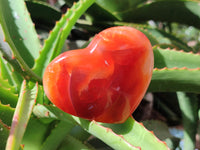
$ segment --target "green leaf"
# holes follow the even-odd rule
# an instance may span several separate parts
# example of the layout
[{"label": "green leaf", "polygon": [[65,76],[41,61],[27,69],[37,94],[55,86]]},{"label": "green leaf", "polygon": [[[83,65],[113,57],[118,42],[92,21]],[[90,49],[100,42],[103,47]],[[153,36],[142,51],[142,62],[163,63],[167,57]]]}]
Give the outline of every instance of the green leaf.
[{"label": "green leaf", "polygon": [[176,22],[185,24],[197,27],[198,28],[200,28],[200,8],[199,1],[193,0],[161,0],[157,1],[154,1],[140,5],[138,7],[131,15],[126,13],[122,14],[123,16],[124,21],[135,21],[133,22],[139,21],[137,22],[152,20],[159,21],[172,22]]},{"label": "green leaf", "polygon": [[[9,79],[10,78],[6,76],[6,72],[8,76],[9,72],[8,69],[4,69],[4,68],[8,68],[5,66],[4,66],[7,62],[7,61],[13,66],[13,70],[12,73],[13,71],[13,80],[11,81],[9,82],[12,82],[14,85],[14,79],[17,83],[17,80],[21,80],[20,78],[22,77],[16,77],[17,76],[14,72],[18,71],[22,76],[26,76],[26,74],[22,69],[20,65],[16,59],[16,58],[13,57],[13,54],[11,49],[7,42],[5,42],[5,39],[3,31],[1,25],[0,26],[0,49],[1,53],[0,51],[1,67],[1,73],[4,79],[5,78],[9,78],[7,79],[10,80],[12,79]],[[5,59],[7,60],[2,60]],[[3,72],[3,68],[4,70]],[[14,78],[16,78],[15,80]]]},{"label": "green leaf", "polygon": [[13,86],[12,88],[14,88],[14,92],[17,93],[19,92],[21,85],[22,81],[22,77],[20,76],[18,72],[14,71],[11,66],[6,60],[1,57],[1,54],[0,56],[0,75],[1,75],[3,79],[8,80],[9,84]]},{"label": "green leaf", "polygon": [[33,69],[34,72],[40,76],[42,76],[44,71],[46,67],[52,59],[53,59],[58,55],[59,55],[61,51],[65,41],[71,30],[74,25],[79,18],[87,9],[95,0],[80,0],[79,2],[75,3],[74,4],[66,13],[67,14],[63,15],[59,22],[57,22],[55,27],[54,28],[50,33],[49,37],[45,42],[44,46],[39,57],[36,61],[36,63]]},{"label": "green leaf", "polygon": [[177,49],[178,50],[183,50],[187,52],[193,51],[193,49],[191,47],[187,46],[187,44],[178,38],[176,36],[164,31],[165,30],[161,30],[156,28],[146,27],[145,30],[146,28],[147,32],[150,32],[158,41],[160,46],[163,46],[161,45],[165,46],[165,45],[167,46],[168,45],[172,47]]},{"label": "green leaf", "polygon": [[9,105],[3,105],[1,102],[0,105],[0,111],[1,109],[0,114],[0,120],[3,120],[1,121],[5,123],[4,124],[8,125],[6,126],[11,126],[13,116],[14,112],[15,109],[10,107]]},{"label": "green leaf", "polygon": [[75,122],[71,116],[71,115],[68,114],[64,112],[58,108],[54,106],[50,105],[39,105],[39,104],[35,106],[33,110],[34,115],[35,115],[39,118],[46,119],[44,118],[48,119],[52,119],[56,120],[54,119],[61,120],[67,122],[71,124],[75,124]]},{"label": "green leaf", "polygon": [[21,65],[23,60],[30,68],[34,65],[34,59],[38,57],[39,56],[40,44],[35,30],[28,11],[23,0],[14,0],[16,1],[10,0],[0,0],[0,13],[1,11],[0,18],[0,23],[2,26],[3,30],[5,34],[5,39],[9,44],[14,54],[14,55]]},{"label": "green leaf", "polygon": [[[11,48],[6,41],[5,41],[3,32],[0,23],[0,52],[1,50],[0,56],[2,56],[11,64],[13,68],[13,72],[18,72],[26,79],[30,80],[35,80],[41,83],[42,81],[42,79],[37,76],[27,65],[21,57],[19,53],[18,56],[19,57],[15,57],[13,53],[15,50],[11,49]],[[14,78],[15,82],[19,82],[19,80],[22,80],[17,73],[13,73],[13,80]],[[19,83],[18,86],[20,85]]]},{"label": "green leaf", "polygon": [[155,70],[154,68],[152,79],[148,90],[154,92],[170,92],[179,91],[192,92],[199,93],[200,85],[200,67],[199,69],[200,63],[200,56],[199,54],[187,53],[182,51],[178,51],[170,49],[162,49],[158,47],[154,47],[153,49],[154,53],[154,64]]},{"label": "green leaf", "polygon": [[71,130],[74,125],[68,123],[63,121],[61,121],[54,127],[56,128],[52,129],[50,134],[46,139],[41,148],[41,150],[53,150],[58,149],[59,146],[65,138],[67,134]]},{"label": "green leaf", "polygon": [[199,68],[200,66],[200,55],[198,54],[191,53],[187,53],[182,51],[178,51],[174,49],[163,49],[156,46],[154,48],[153,46],[154,58],[154,67],[160,69],[165,67],[170,68],[175,68],[173,67],[181,68],[185,67],[191,69]]},{"label": "green leaf", "polygon": [[[107,21],[116,21],[137,22],[142,22],[152,20],[159,21],[172,22],[176,22],[194,26],[200,28],[200,10],[199,1],[193,0],[166,0],[152,1],[148,1],[148,3],[144,0],[135,1],[131,0],[122,0],[124,1],[116,0],[97,0],[95,4],[87,11],[94,22]],[[68,0],[65,1],[68,2]]]},{"label": "green leaf", "polygon": [[9,104],[13,107],[15,107],[17,103],[18,96],[19,95],[15,93],[15,91],[14,87],[9,84],[8,81],[9,80],[4,80],[0,74],[0,101],[4,104]]},{"label": "green leaf", "polygon": [[6,142],[9,135],[9,127],[2,122],[0,118],[0,141],[1,145],[0,143],[0,149],[4,150],[6,146]]},{"label": "green leaf", "polygon": [[198,109],[199,101],[196,94],[191,93],[177,92],[177,96],[178,98],[179,104],[182,114],[182,118],[184,129],[184,149],[195,149],[196,142],[195,142],[198,124]]},{"label": "green leaf", "polygon": [[[148,131],[140,124],[135,121],[131,118],[128,119],[125,123],[121,124],[104,124],[93,121],[92,122],[72,116],[60,110],[57,107],[53,106],[46,106],[49,110],[48,112],[49,116],[52,116],[51,113],[55,114],[58,118],[64,121],[69,121],[73,118],[82,128],[91,134],[102,140],[104,142],[115,149],[138,149],[138,147],[145,148],[146,145],[143,143],[153,142],[153,146],[155,143],[155,147],[152,147],[152,149],[157,147],[157,146],[161,148],[166,147],[166,145],[157,139],[153,134]],[[42,114],[38,117],[45,113],[40,112],[42,113],[36,112],[38,113],[33,113],[38,116],[37,114]],[[140,134],[145,135],[145,137],[140,137]],[[70,116],[70,120],[68,120]],[[71,122],[74,124],[76,123]]]},{"label": "green leaf", "polygon": [[37,104],[44,104],[44,90],[42,85],[38,85],[38,93],[36,101]]},{"label": "green leaf", "polygon": [[126,122],[122,124],[112,124],[98,123],[94,121],[89,121],[75,117],[73,117],[84,129],[98,138],[113,148],[117,150],[126,149],[135,149],[150,150],[161,149],[163,150],[168,149],[165,143],[159,140],[150,132],[145,129],[143,125],[137,122],[132,118],[128,118]]},{"label": "green leaf", "polygon": [[[148,147],[148,143],[150,144],[154,143],[152,144],[156,147],[152,147],[152,149],[161,148],[167,149],[165,144],[158,140],[152,133],[148,131],[140,124],[135,121],[131,118],[128,119],[125,123],[121,124],[104,124],[93,121],[92,122],[72,116],[58,109],[57,107],[53,106],[46,106],[49,110],[48,112],[49,116],[53,116],[50,114],[53,113],[60,119],[65,120],[63,121],[68,121],[69,116],[73,118],[81,127],[91,134],[92,134],[103,141],[104,142],[115,149],[138,149],[138,146],[139,147],[143,148]],[[38,113],[33,113],[38,116],[37,114],[42,114],[38,117],[45,113],[40,112],[42,113],[36,112]],[[140,134],[145,136],[140,137]]]},{"label": "green leaf", "polygon": [[37,84],[34,85],[34,87],[28,83],[24,80],[23,84],[22,85],[20,94],[13,118],[13,119],[10,131],[9,136],[7,141],[6,150],[14,150],[19,149],[21,141],[23,137],[26,127],[32,111],[33,107],[35,103],[35,100],[37,96]]},{"label": "green leaf", "polygon": [[81,141],[85,142],[87,139],[88,141],[88,139],[91,135],[87,132],[84,130],[83,129],[83,128],[78,125],[77,125],[73,127],[69,134],[75,138]]},{"label": "green leaf", "polygon": [[61,12],[47,3],[39,1],[26,0],[25,3],[26,1],[27,8],[31,15],[31,17],[36,26],[36,27],[43,28],[48,30],[52,28],[55,24],[56,21],[59,20],[62,14]]},{"label": "green leaf", "polygon": [[169,131],[167,124],[161,121],[157,120],[146,120],[148,121],[144,121],[142,122],[147,129],[154,132],[154,133],[160,140],[164,140],[168,138],[172,137],[172,136]]},{"label": "green leaf", "polygon": [[45,139],[47,134],[49,134],[49,124],[43,124],[39,119],[31,117],[29,121],[25,132],[23,138],[22,143],[24,146],[24,150],[40,150],[41,146],[42,146],[43,142]]},{"label": "green leaf", "polygon": [[[42,79],[35,74],[30,68],[34,65],[34,61],[39,55],[40,44],[37,35],[30,17],[23,0],[16,0],[14,1],[10,0],[4,1],[6,0],[0,0],[0,23],[4,32],[5,39],[3,40],[9,44],[9,47],[4,48],[0,49],[1,51],[2,49],[4,56],[5,54],[9,61],[10,60],[14,59],[16,61],[12,61],[16,70],[17,70],[23,75],[25,79],[31,80],[35,80],[41,83]],[[12,52],[9,51],[11,50]],[[20,69],[19,67],[20,64]]]},{"label": "green leaf", "polygon": [[160,140],[165,141],[169,148],[172,149],[176,149],[174,148],[178,147],[180,140],[177,138],[172,136],[169,131],[168,125],[164,122],[157,120],[145,120],[147,121],[143,121],[144,126],[149,130],[153,131],[153,132]]},{"label": "green leaf", "polygon": [[189,69],[185,68],[169,69],[166,68],[162,69],[154,69],[152,79],[148,89],[148,91],[155,92],[170,92],[183,91],[187,92],[200,93],[200,69]]},{"label": "green leaf", "polygon": [[9,83],[8,79],[3,79],[1,73],[0,75],[0,85],[6,89],[9,89],[11,93],[12,92],[14,95],[16,93],[15,88],[11,85]]},{"label": "green leaf", "polygon": [[[113,20],[117,20],[122,21],[123,19],[123,15],[125,14],[130,15],[137,7],[137,6],[147,0],[139,0],[135,1],[131,0],[96,0],[95,5],[93,6],[87,11],[94,21],[103,21],[107,20],[111,21],[111,19]],[[104,15],[101,15],[102,14]]]},{"label": "green leaf", "polygon": [[67,150],[65,149],[74,150],[95,150],[92,148],[90,148],[86,145],[77,139],[72,136],[68,135],[67,135],[63,141],[61,145],[58,149],[59,150]]},{"label": "green leaf", "polygon": [[[118,20],[118,18],[116,16],[109,12],[109,9],[103,7],[96,2],[87,10],[87,13],[90,19],[92,19],[94,21],[100,21],[98,20],[105,21],[111,21]],[[65,0],[65,1],[68,6],[72,6],[74,2],[76,2],[79,0]]]}]

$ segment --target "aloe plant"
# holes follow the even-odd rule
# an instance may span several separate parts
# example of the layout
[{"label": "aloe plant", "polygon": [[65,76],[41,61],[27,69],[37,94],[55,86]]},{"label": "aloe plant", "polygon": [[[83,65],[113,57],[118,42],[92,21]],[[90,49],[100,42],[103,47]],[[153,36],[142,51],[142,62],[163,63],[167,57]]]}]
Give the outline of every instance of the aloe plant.
[{"label": "aloe plant", "polygon": [[[30,0],[0,0],[0,149],[14,150],[19,149],[32,150],[61,149],[120,149],[118,150],[126,149],[159,150],[180,148],[179,141],[183,139],[185,149],[194,149],[196,142],[195,138],[199,124],[198,124],[200,108],[199,106],[200,100],[200,58],[198,46],[200,41],[196,35],[184,35],[195,37],[196,46],[191,47],[183,37],[184,33],[179,36],[178,31],[185,31],[190,29],[185,29],[181,30],[182,26],[187,27],[191,27],[200,34],[200,6],[198,1],[194,0],[176,0],[172,1],[168,0],[153,1],[141,0],[95,0],[80,0],[75,2],[74,0],[59,0],[53,6],[41,0],[34,1]],[[68,50],[65,45],[67,37],[70,45],[73,41],[68,38],[73,29],[77,29],[80,33],[92,38],[93,35],[106,28],[112,26],[131,26],[143,32],[149,39],[153,47],[154,57],[154,69],[152,79],[148,90],[153,96],[153,100],[154,104],[151,108],[161,114],[163,122],[149,119],[160,119],[151,117],[145,120],[143,125],[142,120],[138,120],[133,117],[128,118],[126,122],[122,124],[109,124],[86,120],[67,114],[50,103],[43,90],[42,79],[45,68],[54,58],[64,51]],[[185,127],[183,128],[184,137],[177,137],[169,132],[170,126],[166,125],[171,124]],[[68,8],[65,13],[61,12],[61,8],[65,7],[67,4]],[[79,48],[83,47],[89,43],[89,40],[85,40],[83,45],[77,47]],[[142,109],[142,112],[146,113],[147,109]],[[159,122],[159,126],[153,125]]]}]

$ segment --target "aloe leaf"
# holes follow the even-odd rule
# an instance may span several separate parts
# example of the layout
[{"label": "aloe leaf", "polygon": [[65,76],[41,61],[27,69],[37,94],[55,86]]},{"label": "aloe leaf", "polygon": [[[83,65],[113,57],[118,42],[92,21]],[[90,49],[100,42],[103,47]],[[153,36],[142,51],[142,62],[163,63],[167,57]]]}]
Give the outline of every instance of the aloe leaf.
[{"label": "aloe leaf", "polygon": [[93,4],[95,0],[80,0],[79,2],[75,3],[74,4],[66,13],[67,14],[63,15],[61,19],[57,22],[55,27],[54,28],[50,33],[49,37],[48,38],[45,42],[44,46],[38,59],[37,59],[34,67],[33,70],[37,75],[42,76],[44,71],[44,70],[51,60],[61,53],[61,51],[65,41],[71,30],[74,25],[79,18],[87,9],[89,7]]},{"label": "aloe leaf", "polygon": [[34,105],[35,104],[35,100],[37,96],[37,84],[32,88],[31,88],[32,86],[24,80],[24,81],[21,88],[20,94],[17,105],[15,110],[11,127],[8,139],[7,141],[6,150],[14,150],[19,149],[21,141],[27,125],[29,119]]},{"label": "aloe leaf", "polygon": [[148,120],[141,123],[145,124],[144,125],[148,130],[152,130],[157,137],[161,140],[164,140],[168,138],[172,137],[172,136],[169,131],[167,124],[161,121],[157,120]]},{"label": "aloe leaf", "polygon": [[[49,114],[53,113],[55,116],[62,120],[67,121],[69,117],[69,116],[75,120],[82,128],[91,134],[102,140],[104,142],[113,148],[117,150],[118,149],[139,149],[140,146],[142,149],[146,147],[146,148],[149,147],[143,143],[149,144],[147,143],[149,142],[153,142],[153,146],[155,143],[155,147],[152,147],[152,149],[158,148],[162,148],[166,149],[166,145],[160,141],[150,132],[145,129],[142,125],[130,118],[124,123],[122,124],[106,124],[98,123],[94,121],[90,121],[78,118],[70,115],[62,111],[56,107],[54,106],[44,106],[49,109]],[[44,113],[38,113],[38,112],[34,115],[41,114],[39,117]],[[140,137],[140,134],[145,135],[144,137]]]},{"label": "aloe leaf", "polygon": [[[1,24],[0,25],[0,50],[2,54],[0,54],[0,56],[4,55],[3,56],[12,66],[15,73],[16,71],[20,73],[24,78],[29,80],[30,79],[38,81],[41,83],[42,81],[41,77],[40,79],[36,74],[34,74],[29,67],[24,61],[21,57],[19,53],[17,52],[19,57],[15,57],[14,52],[12,52],[17,50],[11,49],[11,46],[9,46],[5,39],[5,38]],[[15,74],[14,76],[13,74],[13,78],[15,78],[15,80],[21,80],[21,76],[20,78],[19,76]],[[18,85],[20,85],[19,83]]]},{"label": "aloe leaf", "polygon": [[[96,3],[94,3],[98,6],[94,7],[91,7],[88,11],[88,12],[92,17],[94,21],[98,21],[102,20],[105,21],[108,17],[113,16],[114,19],[115,17],[115,20],[123,20],[123,17],[121,15],[122,11],[124,13],[130,14],[129,15],[136,9],[138,5],[146,1],[147,0],[139,0],[135,1],[129,0],[122,0],[124,1],[118,0],[96,0]],[[101,12],[105,12],[105,15],[101,16],[101,13],[97,10],[101,10]],[[104,11],[103,11],[99,8],[103,8]]]},{"label": "aloe leaf", "polygon": [[0,101],[4,104],[9,104],[13,107],[15,107],[17,103],[18,95],[19,94],[16,94],[14,87],[9,84],[8,81],[9,80],[4,80],[0,74]]},{"label": "aloe leaf", "polygon": [[[90,19],[88,20],[92,20],[92,22],[95,22],[93,23],[100,21],[118,21],[121,19],[119,18],[113,14],[108,11],[110,10],[103,7],[102,8],[99,4],[95,3],[91,6],[91,9],[87,9],[89,10],[85,13],[89,15],[86,16]],[[69,0],[65,0],[67,4],[68,1]]]},{"label": "aloe leaf", "polygon": [[200,66],[200,55],[198,54],[191,53],[180,51],[178,51],[174,49],[163,49],[156,46],[154,48],[153,46],[154,58],[154,67],[157,68],[165,68],[163,67],[171,68],[178,67],[176,68],[181,68],[185,67],[191,69],[199,68]]},{"label": "aloe leaf", "polygon": [[192,92],[199,93],[200,85],[200,67],[199,69],[200,63],[200,56],[199,54],[187,53],[182,51],[178,51],[170,49],[163,49],[155,46],[153,49],[154,53],[154,57],[155,59],[154,64],[155,70],[154,68],[152,79],[148,90],[154,92],[168,92],[179,91]]},{"label": "aloe leaf", "polygon": [[187,52],[194,51],[191,47],[188,46],[185,42],[178,38],[174,35],[164,31],[164,30],[148,27],[144,28],[153,35],[158,40],[159,44],[164,46],[166,45],[170,45],[175,48],[179,50],[183,50]]},{"label": "aloe leaf", "polygon": [[126,149],[137,149],[150,150],[161,149],[163,150],[168,149],[165,143],[157,139],[153,133],[145,129],[143,125],[137,122],[132,118],[128,118],[126,122],[122,124],[112,124],[98,123],[94,121],[89,121],[75,117],[73,117],[84,129],[98,138],[113,148],[117,150]]},{"label": "aloe leaf", "polygon": [[59,150],[67,150],[65,149],[74,150],[72,149],[77,150],[83,150],[81,149],[88,150],[94,150],[94,149],[89,147],[77,139],[72,136],[68,135],[67,135],[58,149]]},{"label": "aloe leaf", "polygon": [[24,2],[26,2],[27,8],[31,15],[31,17],[36,26],[37,27],[49,30],[50,29],[54,26],[56,21],[59,20],[62,14],[61,12],[54,7],[50,5],[47,3],[41,1],[37,1],[27,0]]},{"label": "aloe leaf", "polygon": [[[96,136],[95,133],[90,132],[87,127],[89,127],[90,123],[89,121],[82,119],[82,120],[77,117],[74,117],[62,111],[56,107],[54,106],[45,106],[47,110],[52,117],[52,113],[53,114],[58,118],[61,120],[66,121],[64,122],[69,121],[67,122],[71,121],[75,126],[77,123],[76,123],[77,121],[79,125],[80,124],[83,129],[92,134],[95,136]],[[113,141],[114,142],[121,142],[121,143],[119,146],[117,143],[116,147],[120,148],[124,148],[128,150],[131,149],[138,149],[136,148],[135,147],[124,140],[122,140],[123,138],[113,133],[111,133],[112,137],[112,138],[108,138],[111,139],[113,138],[112,136],[116,136],[115,140],[114,138]],[[42,113],[43,115],[44,113],[39,112],[39,110],[35,111],[34,110],[34,114],[37,116],[42,117]],[[99,132],[101,133],[101,136],[103,136],[103,135],[105,136],[105,140],[104,142],[106,141],[108,137],[106,136],[104,134],[106,134],[103,132],[107,130],[104,130]],[[97,138],[99,138],[101,137],[100,136],[98,137],[97,135]],[[95,122],[91,122],[91,124],[93,123]],[[100,138],[103,138],[102,139],[104,138],[102,137]],[[70,120],[74,120],[72,121]],[[93,130],[95,130],[94,128]],[[107,144],[109,144],[108,142]]]},{"label": "aloe leaf", "polygon": [[16,94],[15,87],[14,87],[11,85],[10,84],[8,80],[9,79],[3,79],[2,74],[0,74],[0,85],[5,88],[9,89],[11,93],[12,92],[14,94]]},{"label": "aloe leaf", "polygon": [[165,141],[170,149],[174,149],[178,147],[179,145],[180,139],[177,138],[172,136],[169,131],[168,125],[164,122],[157,120],[147,120],[141,123],[145,124],[144,125],[148,130],[152,130],[159,139]]},{"label": "aloe leaf", "polygon": [[[96,0],[81,0],[77,3],[74,3],[74,7],[72,7],[72,8],[68,10],[69,14],[72,14],[71,17],[67,17],[68,22],[64,27],[62,33],[61,31],[60,39],[57,44],[56,47],[57,49],[54,54],[52,58],[52,59],[59,55],[68,36],[69,35],[72,28],[75,24],[76,22],[84,13],[95,1]],[[72,13],[75,11],[77,13]]]},{"label": "aloe leaf", "polygon": [[12,119],[14,112],[15,109],[11,107],[9,106],[11,105],[5,105],[1,103],[0,104],[0,111],[1,109],[0,114],[0,121],[1,119],[3,123],[4,121],[4,124],[8,125],[6,126],[11,126],[12,120]]},{"label": "aloe leaf", "polygon": [[197,131],[198,121],[198,109],[199,101],[196,94],[187,93],[181,92],[177,92],[177,96],[178,98],[179,104],[182,114],[182,118],[184,129],[184,149],[195,149],[195,141]]},{"label": "aloe leaf", "polygon": [[11,66],[6,60],[1,57],[0,58],[0,76],[2,76],[2,78],[8,80],[8,83],[14,87],[15,88],[15,92],[19,93],[17,92],[19,92],[22,81],[22,77],[20,76],[18,72],[14,71]]},{"label": "aloe leaf", "polygon": [[[87,10],[87,13],[91,20],[93,20],[93,22],[106,21],[118,21],[122,20],[121,16],[118,14],[121,12],[129,12],[129,13],[133,11],[137,6],[137,5],[142,4],[140,3],[147,1],[145,0],[139,0],[135,1],[129,0],[96,0],[94,4]],[[65,0],[66,4],[67,3],[70,7],[74,1],[75,0]]]},{"label": "aloe leaf", "polygon": [[6,41],[5,43],[5,39],[3,31],[1,25],[0,26],[0,52],[1,50],[0,56],[3,57],[2,59],[1,57],[3,63],[6,61],[3,61],[3,59],[4,58],[12,65],[14,69],[14,71],[16,70],[21,74],[24,76],[26,75],[25,71],[24,73],[20,65],[16,59],[16,58],[13,57],[12,51],[10,47]]},{"label": "aloe leaf", "polygon": [[0,149],[4,150],[6,146],[6,142],[9,135],[9,127],[1,121],[1,118],[0,120],[0,141],[1,145],[0,143]]},{"label": "aloe leaf", "polygon": [[39,104],[35,106],[33,110],[34,115],[35,115],[39,118],[44,118],[42,119],[47,118],[61,120],[66,122],[70,124],[76,124],[72,117],[70,117],[72,116],[64,112],[58,108],[51,105],[39,105]]},{"label": "aloe leaf", "polygon": [[155,92],[170,92],[183,91],[187,92],[200,93],[200,69],[193,69],[181,68],[177,68],[171,69],[165,68],[163,69],[154,69],[152,79],[148,89],[148,91]]},{"label": "aloe leaf", "polygon": [[33,114],[39,118],[45,120],[45,119],[48,120],[49,119],[54,120],[58,120],[58,117],[43,105],[38,104],[36,105],[35,106],[33,110]]},{"label": "aloe leaf", "polygon": [[24,68],[31,67],[34,65],[34,59],[38,57],[39,56],[40,44],[37,34],[34,28],[34,24],[32,22],[28,11],[23,0],[14,0],[16,1],[10,0],[0,0],[0,12],[1,10],[0,19],[0,23],[2,26],[5,36],[5,41],[7,41],[10,46],[12,50],[14,55],[13,57],[17,57],[16,58]]},{"label": "aloe leaf", "polygon": [[25,132],[21,144],[24,145],[24,150],[40,150],[41,147],[45,138],[49,131],[49,124],[43,124],[39,119],[32,117],[31,117],[29,121]]},{"label": "aloe leaf", "polygon": [[38,85],[38,93],[36,101],[37,104],[44,104],[44,90],[42,85]]},{"label": "aloe leaf", "polygon": [[125,1],[113,0],[98,0],[95,4],[94,6],[93,6],[87,11],[93,20],[94,22],[105,21],[117,21],[138,22],[142,22],[150,20],[161,21],[182,23],[194,26],[200,28],[200,10],[199,1],[193,0],[172,0],[174,1],[169,0],[149,1],[148,2],[141,0],[142,1],[123,0]]},{"label": "aloe leaf", "polygon": [[[53,113],[55,116],[62,120],[67,121],[69,117],[70,116],[74,120],[85,130],[91,134],[102,140],[104,142],[113,148],[117,150],[117,149],[121,150],[122,149],[139,149],[139,147],[150,150],[148,144],[153,145],[152,149],[160,148],[161,149],[167,149],[167,148],[166,144],[165,144],[159,140],[150,132],[145,129],[144,126],[137,122],[131,118],[128,119],[125,123],[121,124],[106,124],[98,123],[94,121],[90,121],[76,117],[72,116],[58,109],[57,107],[53,106],[44,106],[49,109],[49,114]],[[42,114],[44,114],[44,113],[40,113],[36,112],[38,113],[33,113],[37,116],[41,117]],[[36,114],[41,114],[40,116]]]},{"label": "aloe leaf", "polygon": [[82,141],[85,141],[90,135],[89,133],[84,130],[79,126],[76,123],[71,116],[71,115],[68,114],[63,112],[63,111],[54,106],[50,105],[46,105],[44,106],[39,104],[35,106],[33,110],[34,115],[38,118],[43,122],[51,122],[53,120],[59,120],[63,121],[67,124],[70,124],[74,126],[70,132],[69,133],[69,134],[78,139]]},{"label": "aloe leaf", "polygon": [[194,26],[198,28],[200,28],[200,8],[199,1],[193,0],[176,0],[170,1],[172,0],[162,0],[160,1],[154,1],[137,6],[139,7],[130,15],[125,13],[120,15],[123,15],[123,19],[129,21],[140,21],[138,22],[152,20],[159,21],[176,22]]},{"label": "aloe leaf", "polygon": [[88,141],[88,139],[91,135],[87,132],[81,127],[78,125],[77,125],[73,127],[69,134],[75,138],[83,142],[85,142],[87,139]]},{"label": "aloe leaf", "polygon": [[53,150],[58,149],[59,146],[65,138],[67,134],[72,129],[73,125],[63,121],[60,121],[51,132],[49,136],[46,139],[43,144],[41,148],[41,150]]}]

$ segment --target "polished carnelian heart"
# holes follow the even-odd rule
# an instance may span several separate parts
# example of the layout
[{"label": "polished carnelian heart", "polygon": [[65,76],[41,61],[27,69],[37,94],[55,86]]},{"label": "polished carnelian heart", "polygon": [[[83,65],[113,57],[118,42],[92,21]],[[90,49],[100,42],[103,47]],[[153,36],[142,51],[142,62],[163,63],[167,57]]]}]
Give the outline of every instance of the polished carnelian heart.
[{"label": "polished carnelian heart", "polygon": [[150,42],[144,34],[137,30],[131,27],[113,27],[105,30],[96,35],[87,48],[69,51],[62,54],[53,60],[48,66],[45,71],[43,80],[45,93],[50,100],[59,108],[65,112],[80,117],[91,120],[108,123],[122,123],[130,116],[137,107],[142,99],[147,89],[151,79],[154,61],[152,48]]}]

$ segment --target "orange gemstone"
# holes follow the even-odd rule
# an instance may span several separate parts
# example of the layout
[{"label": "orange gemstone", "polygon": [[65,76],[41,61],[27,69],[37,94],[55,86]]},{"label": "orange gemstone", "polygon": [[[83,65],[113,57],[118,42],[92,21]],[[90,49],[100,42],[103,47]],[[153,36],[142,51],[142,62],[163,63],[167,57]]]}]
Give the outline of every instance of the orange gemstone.
[{"label": "orange gemstone", "polygon": [[97,34],[87,48],[69,51],[62,54],[53,60],[46,68],[43,79],[44,89],[47,96],[56,106],[65,112],[83,118],[108,123],[122,123],[130,116],[140,103],[147,89],[151,79],[153,69],[154,61],[152,47],[149,41],[145,35],[139,31],[131,27],[115,27],[109,28]]}]

